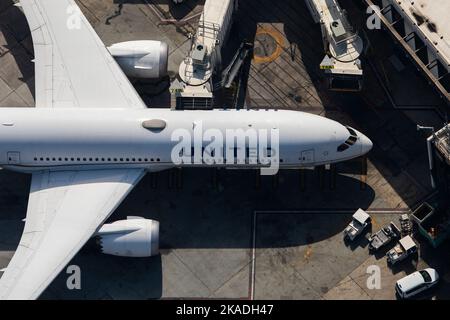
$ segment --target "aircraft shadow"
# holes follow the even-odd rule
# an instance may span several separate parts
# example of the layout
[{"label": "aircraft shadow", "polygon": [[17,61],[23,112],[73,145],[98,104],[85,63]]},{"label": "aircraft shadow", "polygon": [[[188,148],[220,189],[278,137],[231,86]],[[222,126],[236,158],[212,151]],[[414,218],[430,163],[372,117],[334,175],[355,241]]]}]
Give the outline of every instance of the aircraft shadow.
[{"label": "aircraft shadow", "polygon": [[[317,171],[306,171],[304,178],[305,186],[303,190],[299,182],[299,173],[295,170],[286,170],[281,172],[277,182],[271,177],[262,177],[257,188],[257,180],[255,170],[219,170],[218,177],[212,179],[214,169],[183,169],[181,180],[173,179],[174,173],[180,173],[177,168],[157,174],[148,174],[136,187],[110,218],[109,222],[124,219],[129,215],[140,216],[161,221],[160,242],[162,256],[174,249],[275,248],[285,248],[307,245],[327,239],[342,232],[350,220],[352,214],[358,207],[367,208],[374,199],[374,191],[367,186],[363,191],[359,180],[343,175],[337,175],[335,191],[330,189],[326,181],[322,187]],[[158,298],[162,296],[162,286],[163,278],[161,256],[148,258],[124,258],[102,255],[91,239],[69,265],[79,265],[84,275],[83,282],[88,291],[82,290],[66,291],[66,282],[69,274],[62,272],[41,298],[48,299],[63,296],[69,299],[108,299],[141,297]],[[353,196],[358,199],[355,203],[351,200]],[[364,245],[358,241],[358,245]]]},{"label": "aircraft shadow", "polygon": [[[170,13],[173,18],[177,20],[181,20],[189,15],[194,8],[199,5],[203,5],[206,0],[187,0],[180,4],[176,4],[171,0],[147,0],[146,3],[156,5],[163,5],[167,6]],[[114,3],[119,5],[122,4],[141,4],[144,2],[141,0],[114,0]]]},{"label": "aircraft shadow", "polygon": [[[343,230],[354,210],[358,208],[368,208],[374,198],[374,191],[366,185],[365,190],[361,190],[361,181],[344,175],[337,175],[335,191],[330,189],[329,176],[325,175],[321,180],[317,171],[305,170],[303,179],[297,170],[282,170],[277,178],[269,177],[260,177],[255,170],[243,170],[183,169],[181,182],[171,183],[171,175],[179,169],[174,170],[146,176],[116,211],[112,220],[122,219],[129,215],[140,216],[161,221],[161,247],[165,249],[180,248],[247,248],[252,246],[251,237],[254,228],[258,229],[262,225],[270,225],[268,233],[279,240],[261,243],[260,246],[279,247],[297,246],[323,240]],[[288,229],[292,229],[292,236],[287,236]],[[278,222],[265,223],[265,220]],[[155,188],[154,179],[158,181]]]},{"label": "aircraft shadow", "polygon": [[[11,0],[1,0],[0,8],[5,9],[1,12],[0,21],[0,32],[3,36],[4,40],[3,50],[0,48],[0,56],[10,53],[14,59],[18,68],[18,72],[17,79],[14,79],[13,84],[14,86],[10,89],[17,90],[23,82],[27,86],[34,99],[35,95],[35,88],[33,79],[34,71],[34,65],[32,61],[34,55],[31,37],[27,20],[20,9],[12,4],[15,3]],[[12,105],[12,107],[22,107],[26,105]]]}]

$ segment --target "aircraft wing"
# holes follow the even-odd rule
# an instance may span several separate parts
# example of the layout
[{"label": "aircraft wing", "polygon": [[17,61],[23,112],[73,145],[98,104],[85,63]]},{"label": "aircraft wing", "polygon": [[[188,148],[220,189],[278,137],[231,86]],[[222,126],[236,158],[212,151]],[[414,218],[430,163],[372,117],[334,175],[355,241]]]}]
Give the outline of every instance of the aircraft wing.
[{"label": "aircraft wing", "polygon": [[24,11],[32,34],[35,57],[35,93],[36,107],[76,107],[145,108],[146,106],[92,27],[73,0],[19,0]]},{"label": "aircraft wing", "polygon": [[0,299],[36,299],[98,229],[139,181],[144,174],[143,169],[114,169],[110,170],[43,172],[33,174],[24,230],[18,248],[0,280]]}]

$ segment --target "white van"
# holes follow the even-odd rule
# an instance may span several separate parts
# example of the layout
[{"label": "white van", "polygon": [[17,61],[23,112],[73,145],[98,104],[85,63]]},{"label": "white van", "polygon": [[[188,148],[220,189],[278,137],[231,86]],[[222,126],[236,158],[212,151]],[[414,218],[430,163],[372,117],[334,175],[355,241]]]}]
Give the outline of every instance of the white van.
[{"label": "white van", "polygon": [[435,269],[428,268],[423,270],[417,271],[397,281],[395,288],[400,298],[406,299],[411,297],[427,289],[432,287],[438,283],[439,278],[438,274]]}]

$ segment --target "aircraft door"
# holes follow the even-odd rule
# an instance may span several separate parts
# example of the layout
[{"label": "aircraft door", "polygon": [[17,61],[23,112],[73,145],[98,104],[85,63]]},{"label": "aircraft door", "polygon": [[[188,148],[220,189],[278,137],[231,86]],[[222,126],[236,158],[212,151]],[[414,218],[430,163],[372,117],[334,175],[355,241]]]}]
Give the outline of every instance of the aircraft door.
[{"label": "aircraft door", "polygon": [[314,149],[309,149],[311,150],[306,150],[301,152],[300,162],[306,164],[314,163],[315,160]]},{"label": "aircraft door", "polygon": [[7,154],[8,160],[8,164],[10,164],[15,165],[20,164],[20,152],[8,152]]}]

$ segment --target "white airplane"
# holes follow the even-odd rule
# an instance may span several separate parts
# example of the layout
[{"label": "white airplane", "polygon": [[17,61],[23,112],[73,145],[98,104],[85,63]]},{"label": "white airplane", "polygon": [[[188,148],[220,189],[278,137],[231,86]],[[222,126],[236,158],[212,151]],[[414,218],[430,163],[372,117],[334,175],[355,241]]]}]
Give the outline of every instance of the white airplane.
[{"label": "white airplane", "polygon": [[[172,135],[178,128],[193,133],[200,123],[204,129],[214,129],[216,133],[224,133],[229,129],[279,130],[279,168],[295,168],[339,162],[366,154],[372,147],[371,141],[358,131],[322,117],[301,112],[281,111],[214,110],[210,111],[173,111],[169,109],[147,109],[122,70],[83,15],[79,13],[79,20],[69,21],[78,9],[73,0],[20,0],[21,5],[31,28],[35,53],[36,108],[1,108],[0,113],[0,166],[6,169],[33,174],[24,230],[18,248],[0,280],[0,299],[36,299],[91,237],[100,237],[104,253],[128,257],[151,256],[158,253],[159,224],[155,221],[131,217],[127,220],[103,224],[121,202],[146,173],[182,166],[200,167],[213,166],[244,168],[258,168],[266,165],[261,163],[229,161],[208,164],[204,162],[180,164],[174,163],[172,153],[177,144]],[[151,70],[153,61],[145,66],[132,54],[136,52],[131,42],[129,55],[139,64],[138,69]],[[127,56],[126,46],[116,46],[122,59]]]}]

